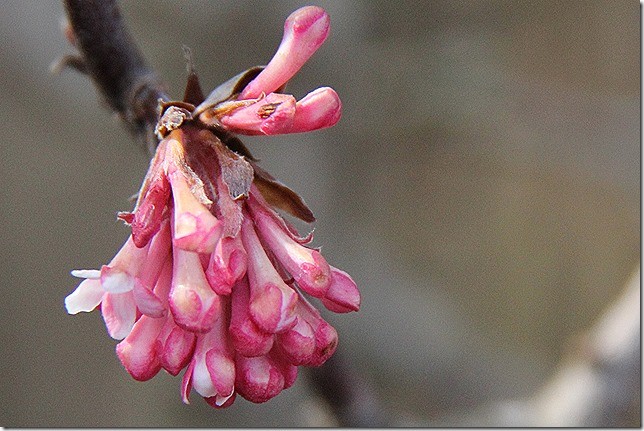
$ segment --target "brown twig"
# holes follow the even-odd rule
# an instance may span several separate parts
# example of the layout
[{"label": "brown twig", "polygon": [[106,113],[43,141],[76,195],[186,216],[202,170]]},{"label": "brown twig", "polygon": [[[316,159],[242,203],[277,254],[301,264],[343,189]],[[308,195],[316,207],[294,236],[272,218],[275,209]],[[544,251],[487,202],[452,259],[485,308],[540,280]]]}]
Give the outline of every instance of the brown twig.
[{"label": "brown twig", "polygon": [[540,426],[586,427],[618,427],[641,426],[640,413],[641,333],[640,268],[634,273],[619,296],[588,331],[582,335],[575,350],[563,362],[553,378],[529,401]]},{"label": "brown twig", "polygon": [[74,42],[81,54],[80,63],[78,58],[68,57],[62,62],[77,68],[73,63],[82,64],[82,70],[90,76],[111,109],[118,113],[130,131],[139,139],[143,140],[152,152],[158,143],[153,131],[158,119],[158,99],[168,100],[164,87],[152,69],[148,67],[141,53],[126,28],[115,0],[64,0]]},{"label": "brown twig", "polygon": [[584,333],[572,340],[570,352],[563,359],[554,373],[538,391],[528,398],[508,400],[487,404],[473,412],[457,412],[430,425],[445,427],[606,427],[641,427],[641,362],[640,335],[641,331],[640,286],[640,271],[638,267],[619,296],[600,317],[597,322]]}]

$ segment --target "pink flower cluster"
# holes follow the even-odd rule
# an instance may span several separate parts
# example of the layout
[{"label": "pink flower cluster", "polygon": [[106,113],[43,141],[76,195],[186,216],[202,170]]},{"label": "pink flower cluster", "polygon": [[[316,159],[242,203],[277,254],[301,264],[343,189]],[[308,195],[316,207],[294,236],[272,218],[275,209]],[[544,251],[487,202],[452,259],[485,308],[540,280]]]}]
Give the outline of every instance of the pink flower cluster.
[{"label": "pink flower cluster", "polygon": [[293,96],[278,92],[324,41],[329,31],[329,17],[323,9],[309,6],[294,12],[286,21],[284,38],[273,60],[247,84],[223,96],[217,89],[196,107],[184,101],[167,105],[158,129],[161,139],[132,212],[118,215],[133,228],[131,236],[110,263],[97,270],[75,270],[72,275],[85,279],[64,301],[69,314],[92,311],[99,306],[110,336],[121,341],[115,351],[128,372],[137,380],[149,380],[162,369],[174,375],[185,369],[180,390],[186,404],[192,388],[215,408],[232,405],[237,393],[254,403],[264,402],[294,384],[299,366],[320,366],[334,353],[338,340],[337,334],[305,296],[316,298],[329,310],[340,313],[359,310],[360,295],[350,275],[329,265],[318,250],[309,247],[312,235],[302,238],[274,209],[281,209],[307,221],[314,219],[300,197],[260,168],[242,147],[226,145],[224,137],[232,132],[244,134],[272,134],[302,132],[331,126],[339,120],[342,108],[337,94],[330,88],[319,88],[297,102]]}]

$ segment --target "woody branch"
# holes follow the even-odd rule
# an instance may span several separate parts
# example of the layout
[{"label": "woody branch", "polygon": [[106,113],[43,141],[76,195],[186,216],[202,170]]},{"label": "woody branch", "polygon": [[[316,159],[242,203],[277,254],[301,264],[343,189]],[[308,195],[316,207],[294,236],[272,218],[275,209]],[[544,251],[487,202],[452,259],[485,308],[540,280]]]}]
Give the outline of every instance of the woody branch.
[{"label": "woody branch", "polygon": [[157,107],[159,99],[168,100],[164,86],[153,70],[147,65],[140,51],[127,30],[115,0],[63,0],[72,31],[70,37],[80,52],[80,57],[66,57],[62,63],[72,66],[88,74],[111,109],[116,112],[133,135],[138,139],[143,140],[152,152],[158,143],[153,131],[158,119]]}]

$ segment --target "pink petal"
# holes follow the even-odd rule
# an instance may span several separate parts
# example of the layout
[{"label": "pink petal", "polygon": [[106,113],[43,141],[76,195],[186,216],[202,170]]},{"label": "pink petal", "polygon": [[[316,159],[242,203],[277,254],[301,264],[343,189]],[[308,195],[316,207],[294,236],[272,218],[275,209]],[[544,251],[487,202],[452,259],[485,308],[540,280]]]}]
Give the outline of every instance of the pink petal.
[{"label": "pink petal", "polygon": [[206,366],[208,367],[208,371],[217,391],[217,394],[224,398],[222,402],[225,402],[228,397],[232,396],[233,392],[235,389],[235,363],[233,360],[232,355],[228,352],[223,352],[218,349],[211,349],[206,354]]},{"label": "pink petal", "polygon": [[204,398],[207,403],[211,406],[218,409],[220,408],[224,408],[228,407],[234,403],[236,396],[236,392],[234,392],[229,396],[223,396],[217,395],[213,397],[208,397]]},{"label": "pink petal", "polygon": [[262,403],[267,401],[281,392],[284,387],[284,376],[280,369],[270,360],[265,356],[249,358],[239,355],[236,356],[236,377],[235,386],[237,391],[241,396],[250,401],[256,403]]},{"label": "pink petal", "polygon": [[162,269],[155,283],[153,291],[156,297],[158,297],[162,302],[165,307],[168,303],[168,296],[170,292],[172,280],[173,272],[173,264],[172,260],[169,255],[167,260],[162,264]]},{"label": "pink petal", "polygon": [[89,312],[94,310],[101,302],[105,293],[101,285],[100,280],[94,279],[86,279],[69,295],[65,299],[65,306],[69,314],[76,314],[80,312]]},{"label": "pink petal", "polygon": [[294,365],[286,363],[280,365],[284,379],[284,388],[282,389],[287,389],[291,387],[295,382],[297,378],[298,372],[298,367]]},{"label": "pink petal", "polygon": [[333,126],[340,120],[342,112],[342,105],[339,97],[335,91],[328,87],[322,87],[310,93],[302,99],[297,102],[295,116],[291,128],[288,133],[296,133],[312,131]]},{"label": "pink petal", "polygon": [[283,267],[292,275],[300,288],[311,295],[317,297],[324,297],[331,283],[330,268],[326,261],[318,251],[310,249],[293,240],[291,236],[285,231],[252,196],[248,201],[253,214],[254,221],[260,235]]},{"label": "pink petal", "polygon": [[232,352],[217,348],[209,350],[206,354],[206,365],[215,388],[217,395],[221,397],[219,402],[222,404],[226,401],[228,397],[232,396],[234,391],[235,375],[235,364],[233,359]]},{"label": "pink petal", "polygon": [[309,323],[304,318],[298,318],[295,326],[286,332],[277,336],[276,340],[282,354],[289,363],[296,365],[304,364],[310,361],[314,353],[316,344],[314,331]]},{"label": "pink petal", "polygon": [[129,292],[134,288],[135,280],[133,276],[118,268],[114,268],[106,265],[103,265],[101,269],[101,284],[106,292],[117,294]]},{"label": "pink petal", "polygon": [[163,167],[163,161],[165,160],[168,140],[164,140],[159,143],[141,188],[134,213],[130,215],[131,221],[119,216],[127,222],[131,223],[133,241],[137,247],[144,247],[158,230],[169,198],[170,188]]},{"label": "pink petal", "polygon": [[[302,245],[306,245],[312,242],[313,238],[313,231],[309,232],[306,236],[301,237],[295,227],[276,212],[266,200],[258,187],[254,183],[251,187],[252,202],[253,204],[260,207],[263,214],[272,218],[274,223],[281,227],[292,239]],[[294,194],[298,199],[302,199],[297,194],[284,186],[272,177],[268,178],[269,175],[265,170],[262,174],[265,180],[271,180],[271,187],[277,187],[281,189],[279,192],[275,191],[271,192],[280,194],[288,192]],[[295,216],[303,220],[305,219],[293,214]],[[257,165],[256,169],[261,169]],[[314,217],[311,221],[315,221]]]},{"label": "pink petal", "polygon": [[285,22],[283,38],[277,51],[273,58],[262,72],[252,81],[246,87],[240,95],[239,99],[250,99],[259,97],[263,93],[268,94],[276,90],[289,80],[324,42],[329,32],[330,24],[329,16],[322,8],[314,6],[308,6],[299,9],[292,13]]},{"label": "pink petal", "polygon": [[250,315],[249,304],[249,288],[247,279],[245,278],[236,283],[231,295],[231,319],[229,327],[229,331],[233,345],[236,351],[242,355],[247,357],[260,356],[266,354],[271,348],[273,344],[273,335],[266,332],[262,331],[252,319]]},{"label": "pink petal", "polygon": [[216,395],[217,391],[214,385],[210,374],[207,367],[205,358],[206,352],[210,347],[212,340],[209,332],[198,336],[194,354],[192,361],[194,365],[192,380],[193,389],[203,397],[211,397]]},{"label": "pink petal", "polygon": [[134,325],[133,329],[127,337],[117,345],[116,350],[117,354],[123,365],[133,378],[140,381],[145,381],[150,379],[156,375],[161,367],[158,357],[159,343],[157,338],[164,323],[164,319],[157,319],[146,316],[142,316]]},{"label": "pink petal", "polygon": [[247,255],[243,247],[240,236],[232,237],[222,237],[211,255],[208,267],[205,273],[208,281],[213,290],[220,295],[226,295],[230,294],[234,284],[245,275],[247,267]]},{"label": "pink petal", "polygon": [[194,362],[191,362],[186,370],[182,379],[182,382],[180,390],[182,400],[185,404],[189,404],[189,397],[192,386],[192,379],[194,368]]},{"label": "pink petal", "polygon": [[131,234],[126,242],[112,260],[109,265],[102,265],[100,278],[103,289],[107,292],[115,294],[120,294],[129,292],[134,288],[135,278],[144,267],[148,249],[135,247]]},{"label": "pink petal", "polygon": [[[199,335],[193,358],[194,368],[192,379],[194,389],[203,397],[212,397],[218,395],[225,397],[230,397],[234,391],[235,375],[235,366],[233,358],[233,352],[228,342],[225,319],[220,319],[210,332]],[[227,311],[228,306],[223,307]]]},{"label": "pink petal", "polygon": [[320,366],[326,362],[333,354],[337,348],[338,340],[338,336],[336,330],[329,324],[325,321],[321,320],[315,329],[316,346],[313,357],[306,365],[313,366]]},{"label": "pink petal", "polygon": [[162,300],[158,297],[150,290],[144,286],[137,280],[133,291],[134,300],[138,308],[143,314],[151,317],[158,318],[165,316],[166,312],[166,309]]},{"label": "pink petal", "polygon": [[300,298],[297,305],[297,312],[299,316],[307,321],[313,330],[315,337],[315,349],[311,358],[305,365],[312,366],[320,366],[333,355],[337,347],[338,341],[338,336],[336,330],[321,317],[319,312],[309,303],[304,298]]},{"label": "pink petal", "polygon": [[169,303],[172,314],[177,325],[187,330],[195,332],[206,332],[210,330],[220,315],[220,303],[219,296],[215,294],[208,284],[204,274],[198,254],[175,247],[173,251],[174,255],[172,286],[170,292]]},{"label": "pink petal", "polygon": [[287,389],[292,386],[295,382],[297,378],[298,370],[298,366],[295,365],[288,362],[288,360],[280,354],[279,354],[277,350],[273,350],[269,355],[273,362],[275,366],[279,369],[283,376],[284,380],[284,388],[282,389]]},{"label": "pink petal", "polygon": [[245,217],[241,231],[243,244],[248,254],[248,267],[247,271],[250,289],[250,314],[257,325],[264,331],[271,333],[281,332],[287,330],[295,324],[294,308],[297,301],[297,295],[294,290],[285,284],[271,263],[262,246],[248,217]]},{"label": "pink petal", "polygon": [[159,356],[159,360],[162,367],[172,375],[176,376],[180,371],[188,365],[192,357],[196,341],[196,337],[195,333],[187,331],[177,326],[172,319],[167,319],[159,337],[161,344]]},{"label": "pink petal", "polygon": [[286,330],[293,325],[295,318],[291,310],[296,300],[296,295],[291,294],[277,284],[266,283],[261,285],[251,282],[252,287],[251,290],[250,313],[253,320],[262,330],[272,333],[277,333]]},{"label": "pink petal", "polygon": [[321,300],[325,307],[331,311],[338,313],[345,313],[353,311],[358,311],[360,307],[361,297],[356,285],[352,278],[345,272],[331,266],[331,276],[332,282],[325,296]]},{"label": "pink petal", "polygon": [[[161,366],[172,375],[177,375],[181,370],[187,366],[191,359],[195,344],[196,337],[194,333],[178,327],[172,318],[167,318],[161,331],[158,337],[160,344],[158,356]],[[163,270],[160,275],[154,290],[155,294],[162,299],[164,304],[168,304],[168,297],[171,286],[172,274],[172,265],[170,260],[165,263]]]},{"label": "pink petal", "polygon": [[296,112],[296,101],[293,96],[284,94],[270,93],[267,97],[261,98],[255,103],[249,106],[238,109],[225,116],[221,117],[220,122],[230,130],[237,133],[249,135],[255,135],[259,134],[270,135],[289,133],[293,126],[293,123]]},{"label": "pink petal", "polygon": [[99,279],[100,277],[100,270],[92,269],[83,269],[79,270],[73,270],[69,273],[74,277],[86,279]]},{"label": "pink petal", "polygon": [[176,170],[168,175],[172,189],[174,204],[173,242],[175,246],[187,250],[202,253],[208,253],[212,252],[223,231],[223,225],[192,193],[186,179],[180,171]]},{"label": "pink petal", "polygon": [[103,298],[101,310],[109,335],[115,339],[123,339],[129,334],[134,324],[136,317],[136,307],[132,292],[124,293],[106,293]]},{"label": "pink petal", "polygon": [[149,188],[146,192],[135,212],[133,220],[131,224],[133,240],[137,247],[144,247],[160,228],[164,210],[166,208],[170,194],[170,185],[166,177],[160,173],[162,175],[157,174]]},{"label": "pink petal", "polygon": [[[110,278],[112,271],[116,277],[117,272],[121,272],[129,276],[135,277],[144,266],[146,260],[148,247],[139,248],[134,244],[131,234],[125,243],[119,251],[110,262],[109,265],[104,265],[101,271],[101,278],[106,277]],[[130,286],[119,288],[114,285],[113,289],[126,291],[131,290]],[[110,282],[116,284],[119,283],[115,280]],[[107,274],[103,275],[106,270]]]},{"label": "pink petal", "polygon": [[[158,231],[151,240],[144,266],[139,273],[139,280],[145,286],[150,289],[154,287],[158,280],[162,270],[167,263],[171,263],[171,254],[172,247],[170,222],[166,218],[161,225]],[[159,294],[159,298],[165,295]]]}]

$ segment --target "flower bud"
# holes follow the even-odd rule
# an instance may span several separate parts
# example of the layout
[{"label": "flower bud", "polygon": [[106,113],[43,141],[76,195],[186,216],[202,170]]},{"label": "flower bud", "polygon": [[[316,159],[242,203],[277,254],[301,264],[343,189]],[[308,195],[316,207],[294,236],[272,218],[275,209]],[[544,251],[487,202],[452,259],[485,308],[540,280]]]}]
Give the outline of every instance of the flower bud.
[{"label": "flower bud", "polygon": [[249,303],[249,288],[247,279],[242,279],[234,287],[231,297],[231,319],[229,329],[233,345],[236,351],[240,354],[247,357],[261,356],[267,353],[273,345],[273,334],[268,333],[261,330],[251,317]]},{"label": "flower bud", "polygon": [[323,297],[326,293],[331,282],[330,268],[326,261],[317,250],[310,249],[298,243],[275,221],[268,211],[255,199],[251,197],[248,202],[252,210],[255,223],[262,238],[280,263],[291,275],[301,289],[315,297]]},{"label": "flower bud", "polygon": [[247,267],[247,254],[243,247],[240,236],[232,237],[222,237],[219,241],[214,251],[211,255],[205,275],[210,285],[215,292],[220,295],[230,295],[234,284],[245,275]]},{"label": "flower bud", "polygon": [[164,323],[163,319],[152,318],[147,316],[142,316],[134,325],[132,330],[127,337],[116,346],[116,351],[119,358],[125,368],[132,377],[137,380],[142,381],[148,380],[155,376],[161,368],[158,356],[158,352],[160,344],[157,338],[160,331]]},{"label": "flower bud", "polygon": [[297,295],[294,290],[285,284],[273,266],[261,244],[250,221],[245,217],[241,231],[243,244],[248,254],[248,267],[247,271],[250,289],[250,314],[257,325],[266,332],[273,333],[285,331],[295,324],[294,308],[297,301]]},{"label": "flower bud", "polygon": [[181,249],[202,253],[208,253],[212,252],[223,231],[223,225],[203,204],[198,201],[191,191],[187,181],[180,171],[176,170],[168,175],[169,176],[174,202],[174,219],[173,244]]},{"label": "flower bud", "polygon": [[220,303],[219,296],[213,292],[206,280],[198,254],[175,247],[173,251],[174,256],[172,284],[169,297],[170,308],[176,324],[187,330],[195,332],[208,332],[213,326],[216,320],[220,315]]},{"label": "flower bud", "polygon": [[314,6],[307,6],[297,10],[290,15],[285,22],[283,38],[276,53],[264,70],[247,85],[240,95],[240,99],[250,99],[259,97],[262,93],[267,94],[271,93],[287,82],[304,64],[323,43],[328,35],[330,27],[330,18],[324,9]]},{"label": "flower bud", "polygon": [[331,311],[338,313],[345,313],[359,310],[360,306],[361,297],[356,285],[352,278],[345,272],[331,266],[331,284],[325,296],[321,300],[325,307]]}]

